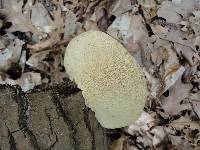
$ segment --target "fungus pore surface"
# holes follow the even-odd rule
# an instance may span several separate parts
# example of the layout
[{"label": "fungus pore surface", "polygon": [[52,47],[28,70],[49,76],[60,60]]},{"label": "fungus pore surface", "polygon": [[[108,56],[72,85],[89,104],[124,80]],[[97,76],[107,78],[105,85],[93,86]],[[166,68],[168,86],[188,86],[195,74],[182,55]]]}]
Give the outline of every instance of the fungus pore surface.
[{"label": "fungus pore surface", "polygon": [[65,54],[64,61],[64,65],[69,76],[71,80],[74,80],[78,86],[82,91],[82,93],[85,99],[85,104],[93,110],[97,119],[103,127],[109,128],[113,129],[127,126],[134,122],[138,117],[143,110],[145,101],[147,96],[147,90],[146,81],[142,70],[135,60],[121,44],[110,36],[105,33],[98,31],[89,31],[79,35],[73,39],[71,41],[68,45]]}]

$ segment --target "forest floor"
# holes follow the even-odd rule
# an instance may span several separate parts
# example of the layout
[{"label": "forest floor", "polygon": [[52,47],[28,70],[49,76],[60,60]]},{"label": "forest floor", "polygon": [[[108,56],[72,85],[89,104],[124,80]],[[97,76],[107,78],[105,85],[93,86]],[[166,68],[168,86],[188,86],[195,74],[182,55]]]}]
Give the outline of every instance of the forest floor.
[{"label": "forest floor", "polygon": [[200,149],[200,42],[200,0],[0,0],[0,84],[20,85],[24,91],[28,91],[38,86],[47,87],[66,81],[68,77],[63,66],[63,56],[67,45],[71,39],[83,32],[91,30],[99,30],[107,33],[124,45],[131,55],[135,58],[142,68],[145,74],[147,80],[150,93],[143,112],[137,121],[128,127],[110,131],[114,136],[110,149],[115,150],[156,149],[160,150],[165,149],[176,149],[181,150]]}]

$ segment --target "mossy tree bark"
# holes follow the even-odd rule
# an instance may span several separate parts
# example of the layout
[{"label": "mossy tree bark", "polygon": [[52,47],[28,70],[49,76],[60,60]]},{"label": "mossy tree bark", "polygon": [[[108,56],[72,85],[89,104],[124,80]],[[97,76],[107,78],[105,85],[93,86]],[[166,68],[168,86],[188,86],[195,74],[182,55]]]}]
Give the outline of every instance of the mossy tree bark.
[{"label": "mossy tree bark", "polygon": [[71,150],[107,150],[107,137],[105,131],[96,120],[93,113],[84,105],[84,100],[81,93],[71,82],[67,82],[60,86],[55,86],[51,88],[47,89],[30,91],[26,93],[22,92],[20,88],[16,86],[0,85],[0,149],[5,150],[9,149],[16,150],[48,149]]}]

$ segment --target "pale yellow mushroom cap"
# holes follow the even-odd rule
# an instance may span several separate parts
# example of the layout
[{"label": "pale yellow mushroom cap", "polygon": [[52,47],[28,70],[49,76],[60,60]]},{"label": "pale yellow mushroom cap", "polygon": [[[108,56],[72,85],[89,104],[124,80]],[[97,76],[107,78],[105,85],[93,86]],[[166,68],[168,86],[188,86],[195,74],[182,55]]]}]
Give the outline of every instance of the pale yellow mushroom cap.
[{"label": "pale yellow mushroom cap", "polygon": [[82,91],[83,97],[84,95],[86,105],[92,109],[95,113],[97,119],[103,127],[109,128],[113,129],[127,126],[134,122],[138,117],[143,110],[145,101],[147,96],[147,90],[146,81],[142,70],[139,66],[135,60],[121,44],[110,36],[102,32],[98,31],[89,31],[79,35],[70,41],[67,47],[64,59],[64,64],[66,71],[70,77],[70,79],[75,81],[78,86]]}]

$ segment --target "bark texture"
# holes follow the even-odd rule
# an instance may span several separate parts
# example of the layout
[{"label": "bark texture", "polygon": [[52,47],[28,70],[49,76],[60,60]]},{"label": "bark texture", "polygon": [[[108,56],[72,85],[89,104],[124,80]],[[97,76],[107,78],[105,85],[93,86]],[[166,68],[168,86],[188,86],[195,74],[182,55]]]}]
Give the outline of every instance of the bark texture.
[{"label": "bark texture", "polygon": [[55,86],[48,89],[39,89],[24,93],[18,86],[0,85],[0,150],[41,150],[45,149],[62,150],[107,150],[107,137],[105,131],[96,120],[94,115],[84,104],[84,100],[80,91],[72,82],[68,81],[62,85]]}]

